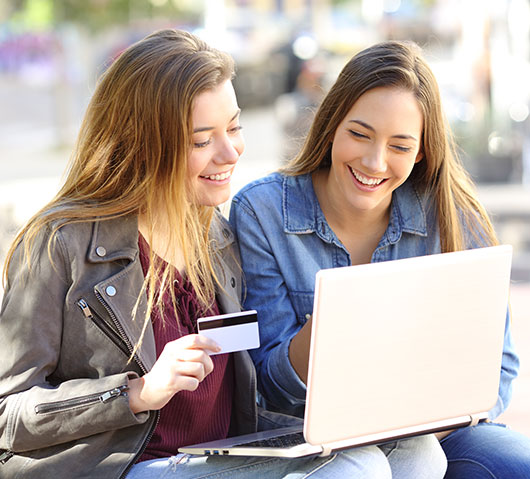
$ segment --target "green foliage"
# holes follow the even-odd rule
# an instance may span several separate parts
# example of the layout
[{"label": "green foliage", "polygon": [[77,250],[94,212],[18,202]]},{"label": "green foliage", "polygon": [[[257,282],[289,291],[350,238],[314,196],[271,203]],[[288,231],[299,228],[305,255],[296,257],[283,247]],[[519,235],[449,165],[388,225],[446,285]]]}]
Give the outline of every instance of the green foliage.
[{"label": "green foliage", "polygon": [[131,23],[131,21],[156,17],[163,17],[170,21],[192,21],[195,14],[179,7],[177,2],[172,1],[162,2],[157,6],[149,0],[54,0],[55,6],[56,19],[60,22],[64,21],[82,24],[94,30],[102,29],[111,25]]},{"label": "green foliage", "polygon": [[138,20],[146,20],[154,18],[163,18],[170,22],[181,23],[187,22],[195,23],[199,20],[200,9],[194,7],[202,2],[191,2],[171,0],[56,0],[7,0],[7,11],[11,21],[31,29],[39,29],[45,26],[57,25],[65,22],[79,24],[91,30],[101,30],[113,25],[125,25]]}]

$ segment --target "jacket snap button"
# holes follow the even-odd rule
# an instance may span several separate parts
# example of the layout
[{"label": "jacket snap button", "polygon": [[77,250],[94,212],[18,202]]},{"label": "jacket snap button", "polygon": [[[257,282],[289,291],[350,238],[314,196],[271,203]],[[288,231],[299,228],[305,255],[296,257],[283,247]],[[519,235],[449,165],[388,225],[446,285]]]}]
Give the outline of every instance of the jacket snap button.
[{"label": "jacket snap button", "polygon": [[104,257],[106,254],[107,253],[105,248],[102,246],[98,246],[96,249],[96,254],[101,257]]},{"label": "jacket snap button", "polygon": [[113,297],[111,296],[115,296],[117,291],[116,292],[116,288],[113,286],[107,286],[105,290],[107,295]]},{"label": "jacket snap button", "polygon": [[233,276],[230,281],[231,286],[234,288],[235,288],[236,284],[235,278]]}]

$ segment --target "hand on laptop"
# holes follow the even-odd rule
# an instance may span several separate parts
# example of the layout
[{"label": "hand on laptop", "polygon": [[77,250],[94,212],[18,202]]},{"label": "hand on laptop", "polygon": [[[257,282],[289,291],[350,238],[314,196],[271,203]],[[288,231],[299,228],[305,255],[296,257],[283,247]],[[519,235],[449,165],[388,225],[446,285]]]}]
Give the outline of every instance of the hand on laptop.
[{"label": "hand on laptop", "polygon": [[201,335],[195,334],[190,334],[173,341],[168,342],[150,372],[141,377],[129,381],[129,401],[131,410],[135,413],[148,410],[159,410],[177,393],[183,390],[194,391],[202,380],[213,370],[213,363],[208,352],[216,352],[220,350],[219,346],[212,340]]}]

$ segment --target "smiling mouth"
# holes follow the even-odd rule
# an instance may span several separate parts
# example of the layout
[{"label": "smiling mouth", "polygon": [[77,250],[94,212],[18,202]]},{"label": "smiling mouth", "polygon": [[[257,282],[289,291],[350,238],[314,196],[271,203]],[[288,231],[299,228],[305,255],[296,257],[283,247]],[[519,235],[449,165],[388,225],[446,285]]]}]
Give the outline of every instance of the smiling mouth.
[{"label": "smiling mouth", "polygon": [[232,172],[230,171],[224,173],[211,175],[205,175],[199,176],[202,178],[211,180],[216,181],[220,181],[225,180],[231,176]]},{"label": "smiling mouth", "polygon": [[348,167],[355,178],[358,182],[365,186],[370,187],[376,187],[380,185],[388,179],[384,178],[381,178],[367,177],[350,167]]}]

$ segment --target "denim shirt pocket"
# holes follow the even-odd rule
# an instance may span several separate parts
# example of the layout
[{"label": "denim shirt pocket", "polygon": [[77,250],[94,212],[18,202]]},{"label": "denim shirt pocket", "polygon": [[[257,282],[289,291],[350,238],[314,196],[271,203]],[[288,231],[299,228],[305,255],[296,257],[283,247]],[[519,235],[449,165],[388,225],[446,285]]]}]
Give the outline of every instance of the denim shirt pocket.
[{"label": "denim shirt pocket", "polygon": [[303,325],[309,320],[312,314],[313,310],[314,292],[297,292],[291,292],[289,293],[292,305],[298,322]]}]

